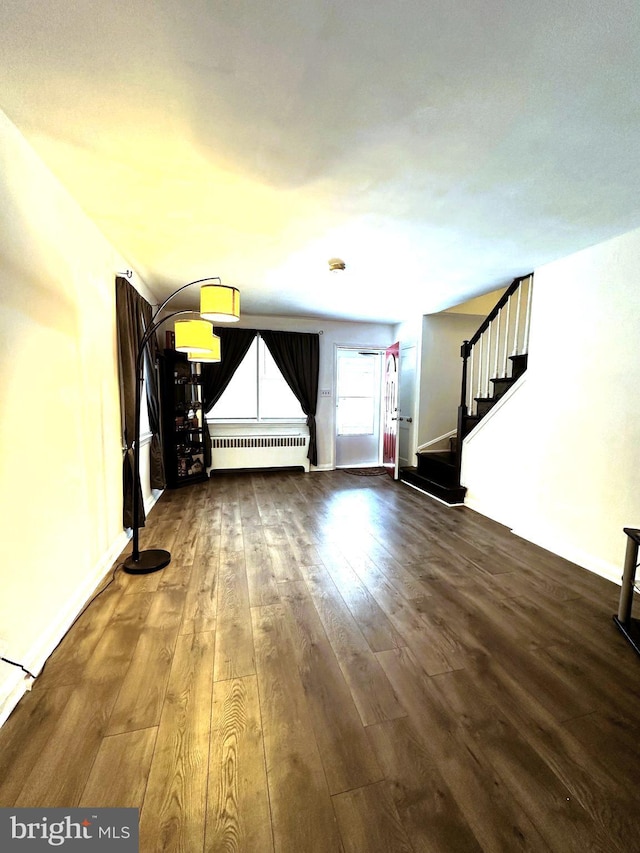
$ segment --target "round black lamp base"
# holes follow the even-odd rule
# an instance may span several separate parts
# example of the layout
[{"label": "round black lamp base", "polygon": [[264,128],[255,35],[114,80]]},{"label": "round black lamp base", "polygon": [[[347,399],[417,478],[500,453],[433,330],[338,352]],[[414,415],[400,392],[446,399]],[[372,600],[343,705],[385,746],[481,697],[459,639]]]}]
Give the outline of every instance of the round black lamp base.
[{"label": "round black lamp base", "polygon": [[158,549],[152,549],[139,552],[139,557],[136,561],[131,554],[123,563],[123,569],[126,573],[133,574],[143,574],[152,573],[161,569],[168,565],[171,559],[171,555],[169,551]]}]

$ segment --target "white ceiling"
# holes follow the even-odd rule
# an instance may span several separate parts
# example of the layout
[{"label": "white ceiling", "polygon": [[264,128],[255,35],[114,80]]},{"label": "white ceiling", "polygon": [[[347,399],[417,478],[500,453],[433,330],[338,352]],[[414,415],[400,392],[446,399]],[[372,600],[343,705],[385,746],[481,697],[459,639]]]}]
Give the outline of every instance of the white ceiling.
[{"label": "white ceiling", "polygon": [[[244,313],[313,316],[389,322],[440,309],[498,287],[537,266],[640,225],[640,5],[636,1],[596,3],[579,0],[296,0],[3,0],[0,9],[0,105],[95,222],[160,298],[191,279],[218,276],[241,289]],[[345,273],[328,273],[328,258],[345,259]]]}]

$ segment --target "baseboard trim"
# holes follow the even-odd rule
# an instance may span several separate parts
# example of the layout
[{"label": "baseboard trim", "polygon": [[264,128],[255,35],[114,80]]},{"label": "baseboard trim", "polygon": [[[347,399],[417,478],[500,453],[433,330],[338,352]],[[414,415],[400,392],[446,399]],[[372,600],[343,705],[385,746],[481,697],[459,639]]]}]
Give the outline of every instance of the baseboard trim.
[{"label": "baseboard trim", "polygon": [[505,515],[500,508],[494,509],[468,495],[465,501],[465,505],[485,516],[510,529],[512,534],[532,543],[620,586],[622,577],[622,564],[618,566],[580,549],[568,542],[549,535],[545,532],[530,526],[520,524],[516,522],[514,526],[505,519]]},{"label": "baseboard trim", "polygon": [[0,662],[0,666],[8,671],[4,674],[4,679],[0,682],[0,728],[4,724],[23,696],[31,687],[33,680],[26,674],[16,667]]},{"label": "baseboard trim", "polygon": [[416,454],[421,452],[428,448],[445,441],[457,435],[457,428],[455,428],[442,435],[430,440],[427,442],[417,447],[415,452]]},{"label": "baseboard trim", "polygon": [[[111,570],[113,565],[128,543],[129,537],[124,530],[101,557],[88,574],[86,581],[71,596],[66,607],[31,646],[19,663],[36,676],[40,673],[47,659],[59,644],[83,608]],[[33,679],[17,667],[0,662],[4,676],[0,684],[0,727],[5,722],[22,697],[31,687]]]},{"label": "baseboard trim", "polygon": [[426,496],[440,503],[444,506],[448,508],[452,508],[464,506],[464,503],[448,503],[436,496],[405,480],[401,479],[398,481],[404,485],[408,486]]},{"label": "baseboard trim", "polygon": [[513,534],[533,543],[617,585],[621,586],[623,568],[600,558],[582,550],[565,541],[557,539],[543,532],[525,526],[512,529]]},{"label": "baseboard trim", "polygon": [[493,507],[489,507],[468,494],[465,497],[465,506],[482,515],[504,526],[511,530],[511,524],[505,520],[505,516],[501,508],[494,509]]}]

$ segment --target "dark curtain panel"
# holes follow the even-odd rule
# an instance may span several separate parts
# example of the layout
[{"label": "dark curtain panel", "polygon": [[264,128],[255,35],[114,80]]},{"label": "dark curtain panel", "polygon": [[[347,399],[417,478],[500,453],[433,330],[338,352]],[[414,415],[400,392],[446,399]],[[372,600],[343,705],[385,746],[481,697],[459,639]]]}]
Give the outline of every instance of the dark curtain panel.
[{"label": "dark curtain panel", "polygon": [[[145,327],[141,306],[142,298],[126,279],[116,276],[116,309],[119,367],[121,412],[123,448],[123,527],[132,527],[133,523],[134,444],[135,436],[136,355]],[[140,526],[144,526],[145,520],[144,504],[140,489],[139,514]]]},{"label": "dark curtain panel", "polygon": [[[162,490],[166,487],[166,482],[163,455],[160,437],[160,405],[159,382],[156,366],[158,361],[158,349],[157,336],[153,334],[145,347],[146,381],[146,393],[149,424],[152,435],[150,447],[150,488]],[[142,310],[145,330],[150,327],[153,311],[151,305],[142,298]]]},{"label": "dark curtain panel", "polygon": [[319,334],[266,331],[260,331],[261,335],[282,374],[299,401],[306,416],[310,435],[308,458],[313,465],[317,465],[316,423],[315,418],[317,406],[319,367]]},{"label": "dark curtain panel", "polygon": [[[202,363],[203,386],[202,387],[204,413],[210,411],[225,390],[236,370],[242,361],[257,333],[256,330],[244,329],[239,329],[232,327],[215,327],[215,333],[221,337],[221,351],[222,359],[220,363],[214,364]],[[211,466],[211,442],[206,419],[203,418],[204,436],[205,466]]]}]

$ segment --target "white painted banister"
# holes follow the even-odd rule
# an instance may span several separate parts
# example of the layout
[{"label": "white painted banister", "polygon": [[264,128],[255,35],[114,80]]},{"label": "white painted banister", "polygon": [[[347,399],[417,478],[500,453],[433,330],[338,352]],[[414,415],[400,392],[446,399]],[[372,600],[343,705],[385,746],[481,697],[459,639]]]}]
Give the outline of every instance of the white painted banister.
[{"label": "white painted banister", "polygon": [[[484,349],[485,341],[484,343],[484,337],[480,339],[478,371],[478,375],[476,389],[476,393],[474,396],[481,396],[482,391],[481,390],[482,381],[483,359]],[[471,351],[473,352],[473,347]]]},{"label": "white painted banister", "polygon": [[529,276],[528,281],[528,287],[524,334],[523,353],[527,353],[528,349],[530,325],[531,314],[532,292],[533,276]]},{"label": "white painted banister", "polygon": [[500,333],[502,313],[502,309],[499,310],[496,320],[496,338],[494,348],[494,368],[493,373],[494,377],[498,377],[498,362],[499,358],[500,338]]},{"label": "white painted banister", "polygon": [[[528,348],[533,286],[533,274],[515,279],[470,341],[465,342],[464,383],[465,398],[464,403],[468,415],[475,414],[475,398],[489,398],[493,393],[491,379],[509,379],[509,359],[521,355],[526,355]],[[516,305],[512,311],[512,300]],[[502,394],[506,386],[502,385]]]},{"label": "white painted banister", "polygon": [[512,352],[512,356],[518,355],[518,346],[521,304],[522,288],[520,287],[517,292],[516,315],[514,326],[514,344]]},{"label": "white painted banister", "polygon": [[487,348],[486,371],[486,380],[484,386],[484,392],[485,392],[483,396],[488,397],[489,384],[490,368],[491,347],[491,343],[492,321],[489,324],[487,332]]},{"label": "white painted banister", "polygon": [[501,375],[503,378],[507,376],[508,354],[508,347],[510,323],[510,314],[511,300],[509,299],[506,305],[505,337],[504,344],[504,355]]}]

